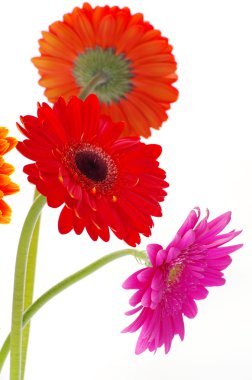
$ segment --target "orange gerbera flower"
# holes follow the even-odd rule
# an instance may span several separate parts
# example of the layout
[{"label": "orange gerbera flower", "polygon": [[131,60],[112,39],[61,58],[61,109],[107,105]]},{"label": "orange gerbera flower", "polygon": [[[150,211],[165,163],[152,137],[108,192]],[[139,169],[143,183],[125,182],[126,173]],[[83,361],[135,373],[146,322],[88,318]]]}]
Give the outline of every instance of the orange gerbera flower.
[{"label": "orange gerbera flower", "polygon": [[75,8],[72,13],[64,15],[63,21],[58,21],[49,26],[49,32],[42,32],[43,38],[39,41],[41,56],[32,59],[33,63],[38,69],[41,76],[39,83],[46,88],[45,94],[49,100],[54,103],[61,95],[67,100],[73,95],[83,98],[89,93],[95,93],[102,104],[102,113],[110,116],[115,122],[125,120],[127,126],[123,135],[150,136],[150,127],[158,129],[167,118],[166,112],[170,107],[170,103],[176,101],[179,92],[171,85],[177,80],[176,69],[176,63],[172,54],[172,46],[168,44],[168,39],[161,36],[160,31],[154,29],[150,23],[143,20],[143,15],[139,13],[132,15],[128,8],[111,7],[107,6],[93,8],[85,2],[82,8]]},{"label": "orange gerbera flower", "polygon": [[8,152],[16,146],[17,142],[16,138],[10,137],[6,137],[8,133],[8,129],[4,128],[5,127],[0,127],[0,223],[5,224],[9,223],[11,219],[11,208],[7,204],[2,198],[7,195],[10,195],[19,191],[19,186],[12,182],[9,176],[14,172],[14,167],[11,165],[5,162],[2,156]]}]

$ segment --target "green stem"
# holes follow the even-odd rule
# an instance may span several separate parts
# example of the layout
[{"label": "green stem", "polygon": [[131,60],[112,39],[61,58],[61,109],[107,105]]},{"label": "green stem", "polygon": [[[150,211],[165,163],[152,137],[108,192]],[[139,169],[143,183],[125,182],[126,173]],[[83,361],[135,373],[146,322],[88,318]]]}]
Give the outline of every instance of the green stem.
[{"label": "green stem", "polygon": [[102,72],[98,72],[98,73],[94,75],[81,92],[79,96],[80,99],[84,100],[88,95],[92,93],[95,88],[99,85],[106,83],[108,80],[107,75]]},{"label": "green stem", "polygon": [[[38,245],[40,225],[41,214],[38,219],[33,232],[29,249],[28,259],[27,263],[26,274],[25,293],[24,298],[24,311],[32,304],[33,299],[35,276]],[[21,371],[21,380],[25,379],[24,378],[26,362],[28,346],[29,341],[30,323],[23,329],[22,338],[22,348]],[[34,197],[34,201],[39,196],[39,192],[35,189]]]},{"label": "green stem", "polygon": [[10,371],[10,380],[21,380],[21,369],[22,347],[22,323],[24,307],[24,299],[26,275],[27,261],[31,239],[38,218],[42,209],[46,202],[46,198],[42,196],[38,196],[31,207],[24,223],[19,242],[16,260],[13,300],[12,315],[11,340],[10,343],[11,354]]},{"label": "green stem", "polygon": [[[26,326],[34,315],[50,300],[61,292],[99,269],[109,263],[124,256],[131,255],[140,260],[146,260],[146,255],[144,252],[133,249],[124,249],[126,250],[117,251],[107,255],[68,277],[54,286],[46,292],[40,297],[30,306],[26,309],[23,315],[22,328]],[[10,334],[6,339],[4,343],[0,352],[0,372],[10,349]]]}]

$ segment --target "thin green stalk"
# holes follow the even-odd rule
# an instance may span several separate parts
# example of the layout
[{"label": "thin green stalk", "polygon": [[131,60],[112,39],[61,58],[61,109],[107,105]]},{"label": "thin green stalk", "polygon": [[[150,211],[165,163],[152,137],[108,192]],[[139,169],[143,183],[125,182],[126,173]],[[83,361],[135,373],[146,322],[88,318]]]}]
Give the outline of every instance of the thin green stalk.
[{"label": "thin green stalk", "polygon": [[22,323],[24,307],[24,299],[26,275],[27,261],[31,239],[38,218],[42,209],[46,202],[46,198],[42,196],[38,196],[31,207],[24,223],[19,242],[16,261],[13,298],[12,317],[11,336],[10,347],[11,351],[10,374],[10,380],[20,380],[21,378],[22,341]]},{"label": "thin green stalk", "polygon": [[[73,274],[68,277],[54,286],[46,292],[40,297],[30,306],[26,309],[23,315],[22,326],[24,329],[31,319],[46,303],[64,290],[88,276],[102,267],[113,261],[125,256],[131,255],[140,260],[146,261],[146,255],[144,252],[133,249],[124,249],[126,250],[117,251],[107,255],[99,259],[93,263]],[[0,352],[0,373],[7,356],[10,349],[10,336],[9,334],[4,343]]]},{"label": "thin green stalk", "polygon": [[[37,257],[38,245],[40,225],[41,214],[38,219],[33,232],[29,249],[28,259],[27,263],[26,274],[25,293],[24,298],[24,311],[32,304],[33,298],[35,278],[36,265]],[[22,338],[22,348],[21,371],[21,380],[25,379],[24,378],[26,362],[28,346],[29,341],[30,323],[23,329]],[[39,195],[39,193],[36,189],[34,195],[34,201]]]},{"label": "thin green stalk", "polygon": [[95,74],[87,84],[80,94],[79,97],[80,99],[84,100],[88,95],[92,93],[95,88],[99,85],[106,83],[108,81],[108,77],[102,72],[97,72],[99,73]]}]

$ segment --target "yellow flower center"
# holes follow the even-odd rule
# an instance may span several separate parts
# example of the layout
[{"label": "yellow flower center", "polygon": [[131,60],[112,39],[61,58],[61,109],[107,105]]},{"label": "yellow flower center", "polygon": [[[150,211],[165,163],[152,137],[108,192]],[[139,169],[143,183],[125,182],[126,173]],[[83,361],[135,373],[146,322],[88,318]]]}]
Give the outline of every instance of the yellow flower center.
[{"label": "yellow flower center", "polygon": [[174,265],[170,268],[170,269],[168,273],[167,280],[167,285],[169,286],[173,284],[178,281],[180,277],[183,270],[184,266],[182,263],[178,263]]}]

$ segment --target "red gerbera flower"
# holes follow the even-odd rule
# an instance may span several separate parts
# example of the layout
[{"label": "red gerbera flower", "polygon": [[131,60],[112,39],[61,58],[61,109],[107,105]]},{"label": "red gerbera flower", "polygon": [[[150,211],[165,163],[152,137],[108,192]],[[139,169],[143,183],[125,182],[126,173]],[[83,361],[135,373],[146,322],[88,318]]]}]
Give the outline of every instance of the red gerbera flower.
[{"label": "red gerbera flower", "polygon": [[144,21],[143,15],[139,13],[132,15],[128,8],[111,7],[107,6],[93,8],[86,2],[82,8],[75,8],[73,12],[65,15],[62,22],[58,21],[49,26],[49,32],[42,32],[43,38],[39,41],[41,56],[33,59],[33,63],[38,69],[41,76],[40,84],[46,88],[45,93],[50,102],[55,102],[61,95],[67,100],[73,95],[84,98],[87,93],[94,92],[102,103],[102,113],[109,115],[116,121],[126,120],[126,126],[122,134],[149,137],[150,133],[150,127],[158,129],[167,118],[166,112],[170,107],[170,103],[176,101],[179,92],[171,85],[177,80],[176,69],[176,63],[172,54],[172,47],[166,38],[148,22]]},{"label": "red gerbera flower", "polygon": [[157,145],[147,145],[143,143],[136,137],[118,138],[124,128],[124,123],[113,123],[109,117],[100,114],[100,105],[98,99],[95,95],[90,95],[84,102],[76,97],[72,97],[67,105],[61,97],[51,109],[45,102],[38,109],[38,117],[26,116],[21,118],[24,128],[19,125],[19,129],[28,139],[18,144],[17,148],[24,156],[36,162],[24,167],[24,172],[28,174],[28,178],[47,199],[48,205],[52,207],[58,207],[64,203],[59,219],[59,231],[64,234],[73,229],[79,235],[85,228],[94,241],[100,236],[104,241],[109,241],[109,227],[116,236],[133,246],[140,242],[140,233],[146,236],[150,236],[150,229],[153,225],[151,216],[161,216],[161,210],[159,202],[163,200],[166,193],[163,189],[169,185],[164,181],[165,173],[159,166],[157,159],[161,152],[161,147]]}]

